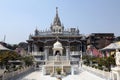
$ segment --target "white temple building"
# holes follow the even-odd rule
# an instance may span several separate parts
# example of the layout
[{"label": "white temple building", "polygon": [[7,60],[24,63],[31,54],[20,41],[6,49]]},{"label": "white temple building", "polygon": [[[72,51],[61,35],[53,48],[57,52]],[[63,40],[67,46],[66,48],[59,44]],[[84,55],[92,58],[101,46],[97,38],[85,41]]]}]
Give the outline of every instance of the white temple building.
[{"label": "white temple building", "polygon": [[56,15],[53,22],[50,27],[50,29],[45,30],[47,31],[43,31],[36,29],[34,33],[35,34],[30,34],[28,41],[27,39],[28,45],[28,53],[34,57],[34,61],[36,65],[37,66],[42,65],[46,65],[47,62],[50,61],[54,60],[58,53],[60,56],[60,60],[61,62],[65,60],[67,62],[68,60],[68,64],[79,64],[80,58],[81,53],[84,53],[86,50],[86,43],[85,36],[81,34],[80,33],[79,29],[77,28],[71,28],[65,29],[63,24],[61,23],[58,13],[58,8],[56,8]]}]

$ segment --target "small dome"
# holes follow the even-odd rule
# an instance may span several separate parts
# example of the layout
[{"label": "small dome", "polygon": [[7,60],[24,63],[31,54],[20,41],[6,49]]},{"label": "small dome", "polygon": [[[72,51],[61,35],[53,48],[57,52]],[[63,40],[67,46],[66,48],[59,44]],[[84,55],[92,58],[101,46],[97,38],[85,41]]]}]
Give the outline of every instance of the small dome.
[{"label": "small dome", "polygon": [[58,41],[56,43],[55,42],[53,47],[56,48],[62,48],[62,44]]}]

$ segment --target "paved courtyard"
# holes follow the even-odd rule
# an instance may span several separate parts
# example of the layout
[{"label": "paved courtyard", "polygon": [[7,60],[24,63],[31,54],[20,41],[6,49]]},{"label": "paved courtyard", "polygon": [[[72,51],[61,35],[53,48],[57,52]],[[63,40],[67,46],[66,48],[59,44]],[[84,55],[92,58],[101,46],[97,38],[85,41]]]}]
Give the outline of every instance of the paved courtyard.
[{"label": "paved courtyard", "polygon": [[[103,79],[89,72],[85,71],[81,71],[79,74],[75,75],[69,75],[61,79],[64,80],[106,80],[104,79]],[[58,80],[54,77],[50,77],[49,75],[42,75],[42,72],[40,71],[37,71],[33,72],[26,76],[18,79],[16,80]]]}]

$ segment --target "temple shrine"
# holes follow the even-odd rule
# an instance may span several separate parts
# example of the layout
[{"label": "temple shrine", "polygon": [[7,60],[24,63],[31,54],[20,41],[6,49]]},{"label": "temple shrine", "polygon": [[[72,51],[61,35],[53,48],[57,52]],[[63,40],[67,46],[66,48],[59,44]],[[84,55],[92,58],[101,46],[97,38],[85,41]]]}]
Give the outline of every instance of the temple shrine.
[{"label": "temple shrine", "polygon": [[[80,55],[86,51],[86,43],[85,36],[82,34],[80,34],[80,30],[77,28],[71,28],[65,29],[64,25],[62,24],[61,23],[58,13],[58,8],[56,8],[56,14],[53,22],[50,27],[50,29],[48,29],[45,31],[43,31],[36,29],[34,33],[29,35],[29,39],[27,40],[28,44],[28,53],[34,57],[34,62],[37,67],[42,66],[44,66],[44,69],[48,70],[46,71],[48,72],[44,74],[49,74],[51,70],[54,74],[54,71],[55,69],[60,67],[63,71],[63,68],[66,69],[67,73],[69,73],[70,69],[71,66],[69,65],[75,64],[79,64],[80,60]],[[48,67],[50,68],[47,68]]]}]

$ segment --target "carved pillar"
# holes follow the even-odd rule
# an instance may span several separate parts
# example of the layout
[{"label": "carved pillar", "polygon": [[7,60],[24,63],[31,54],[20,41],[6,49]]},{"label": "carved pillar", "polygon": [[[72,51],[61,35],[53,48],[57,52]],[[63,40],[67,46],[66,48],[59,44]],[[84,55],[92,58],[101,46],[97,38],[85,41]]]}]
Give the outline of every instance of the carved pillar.
[{"label": "carved pillar", "polygon": [[32,43],[32,54],[34,51],[34,43]]},{"label": "carved pillar", "polygon": [[37,52],[37,48],[38,49],[36,44],[34,44],[34,52]]},{"label": "carved pillar", "polygon": [[70,47],[68,46],[64,47],[66,48],[66,59],[69,60],[70,58]]},{"label": "carved pillar", "polygon": [[45,46],[45,52],[44,50],[45,56],[45,60],[49,60],[48,59],[49,47],[47,46]]},{"label": "carved pillar", "polygon": [[118,72],[117,75],[117,77],[118,75],[117,80],[120,80],[120,72]]},{"label": "carved pillar", "polygon": [[61,73],[64,74],[64,68],[62,63],[62,68]]},{"label": "carved pillar", "polygon": [[28,44],[28,53],[30,53],[30,44]]}]

